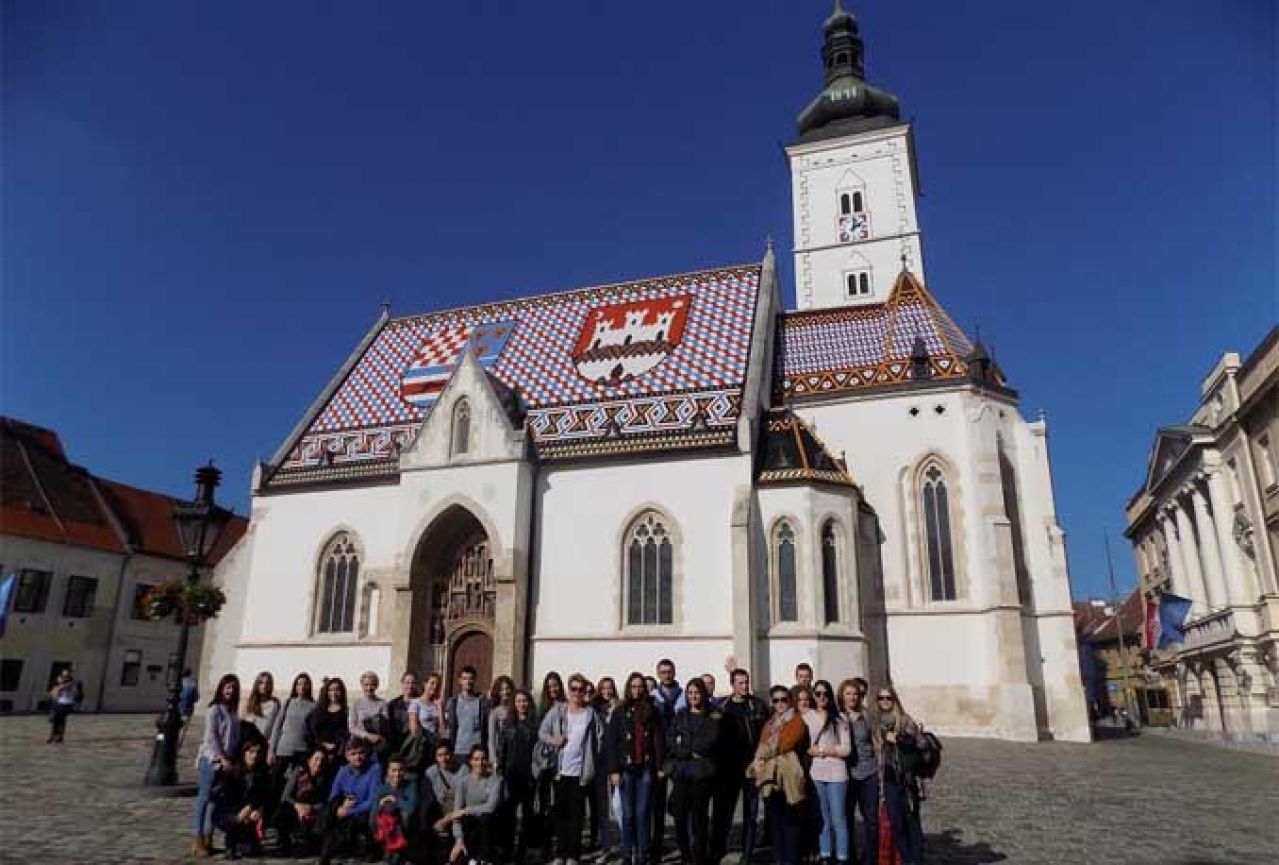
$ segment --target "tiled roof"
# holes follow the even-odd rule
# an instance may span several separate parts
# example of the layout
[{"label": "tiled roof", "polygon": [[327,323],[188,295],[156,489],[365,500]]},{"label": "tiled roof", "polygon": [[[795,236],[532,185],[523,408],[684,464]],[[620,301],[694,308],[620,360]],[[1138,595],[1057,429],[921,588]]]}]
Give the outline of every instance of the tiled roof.
[{"label": "tiled roof", "polygon": [[411,440],[465,350],[474,352],[480,363],[516,400],[538,453],[545,458],[731,441],[740,408],[762,267],[758,264],[696,272],[388,320],[372,338],[355,364],[289,447],[268,485],[288,483],[287,474],[365,464],[375,474]]},{"label": "tiled roof", "polygon": [[0,418],[0,533],[121,553],[124,547],[94,491],[92,478],[87,471],[68,462],[56,435],[52,431],[7,418]]},{"label": "tiled roof", "polygon": [[[180,560],[184,557],[173,516],[173,510],[177,500],[169,496],[141,489],[113,481],[99,479],[97,483],[104,499],[124,531],[130,548],[137,553]],[[210,564],[214,566],[239,539],[247,528],[247,519],[234,515],[219,537],[210,556]]]},{"label": "tiled roof", "polygon": [[1079,639],[1092,643],[1103,643],[1118,640],[1117,629],[1121,624],[1125,640],[1140,639],[1145,620],[1144,598],[1140,591],[1135,591],[1122,602],[1118,622],[1111,603],[1099,604],[1091,602],[1074,603],[1075,629]]},{"label": "tiled roof", "polygon": [[[174,498],[92,476],[87,470],[70,463],[55,432],[8,418],[0,418],[0,532],[19,536],[98,549],[114,553],[134,552],[182,560],[183,556],[173,518]],[[247,519],[233,515],[211,554],[211,564],[216,564],[247,530]]]},{"label": "tiled roof", "polygon": [[805,422],[787,409],[772,409],[764,421],[765,428],[757,480],[760,485],[764,485],[802,481],[826,483],[852,487],[853,483],[842,460],[834,458]]},{"label": "tiled roof", "polygon": [[927,352],[928,379],[957,379],[968,375],[965,359],[973,347],[966,336],[914,275],[903,269],[884,303],[785,314],[779,333],[780,346],[776,356],[776,377],[783,397],[814,395],[910,382],[917,379],[911,352],[919,338]]}]

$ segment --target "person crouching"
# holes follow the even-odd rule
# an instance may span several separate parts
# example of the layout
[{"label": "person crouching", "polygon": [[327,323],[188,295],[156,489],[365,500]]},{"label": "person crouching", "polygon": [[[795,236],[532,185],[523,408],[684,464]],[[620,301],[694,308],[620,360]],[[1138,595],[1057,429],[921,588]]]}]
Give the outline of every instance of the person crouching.
[{"label": "person crouching", "polygon": [[477,743],[471,747],[468,757],[468,770],[457,775],[453,810],[437,823],[437,830],[450,825],[455,842],[449,856],[450,863],[464,863],[468,861],[491,862],[494,836],[492,821],[501,799],[501,778],[489,773],[487,765],[487,751],[484,745]]},{"label": "person crouching", "polygon": [[257,739],[242,743],[237,759],[228,770],[220,774],[212,794],[214,821],[225,834],[228,859],[237,859],[246,854],[254,856],[261,855],[265,816],[272,803],[273,785],[262,756],[263,746]]},{"label": "person crouching", "polygon": [[372,848],[370,835],[371,817],[376,804],[376,794],[382,782],[382,769],[375,759],[370,758],[367,744],[361,739],[350,739],[345,749],[346,763],[337,773],[331,789],[328,806],[324,814],[323,838],[320,859],[321,865],[328,865],[339,851],[349,851],[362,844],[365,853],[371,855],[377,851]]},{"label": "person crouching", "polygon": [[379,787],[376,795],[377,803],[372,819],[373,837],[381,847],[389,864],[398,865],[403,862],[414,833],[414,820],[418,807],[418,794],[416,782],[409,778],[404,762],[397,756],[388,761],[385,780]]}]

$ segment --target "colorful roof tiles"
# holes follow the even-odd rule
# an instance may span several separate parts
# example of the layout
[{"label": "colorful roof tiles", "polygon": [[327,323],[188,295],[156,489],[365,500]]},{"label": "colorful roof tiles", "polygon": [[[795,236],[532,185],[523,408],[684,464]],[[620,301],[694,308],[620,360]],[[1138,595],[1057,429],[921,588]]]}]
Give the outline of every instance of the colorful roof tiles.
[{"label": "colorful roof tiles", "polygon": [[756,263],[387,320],[354,365],[293,443],[269,483],[283,482],[286,474],[361,463],[373,470],[392,461],[412,439],[464,351],[472,351],[489,374],[512,392],[526,413],[526,426],[540,455],[550,457],[651,449],[668,445],[729,443],[740,409],[762,267]]},{"label": "colorful roof tiles", "polygon": [[[817,395],[929,379],[958,379],[968,374],[964,359],[973,347],[965,335],[914,274],[902,271],[884,303],[785,314],[779,333],[779,350],[776,356],[776,379],[783,397]],[[927,349],[927,372],[912,362],[912,350],[918,337]]]}]

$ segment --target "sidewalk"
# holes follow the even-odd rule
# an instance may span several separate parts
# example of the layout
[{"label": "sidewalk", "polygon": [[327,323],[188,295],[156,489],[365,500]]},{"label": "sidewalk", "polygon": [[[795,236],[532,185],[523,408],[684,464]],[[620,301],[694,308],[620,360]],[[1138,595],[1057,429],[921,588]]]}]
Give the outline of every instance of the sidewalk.
[{"label": "sidewalk", "polygon": [[1279,743],[1268,743],[1259,739],[1245,740],[1226,739],[1219,731],[1188,730],[1183,728],[1163,727],[1147,727],[1140,730],[1142,735],[1151,735],[1179,741],[1268,756],[1279,757]]}]

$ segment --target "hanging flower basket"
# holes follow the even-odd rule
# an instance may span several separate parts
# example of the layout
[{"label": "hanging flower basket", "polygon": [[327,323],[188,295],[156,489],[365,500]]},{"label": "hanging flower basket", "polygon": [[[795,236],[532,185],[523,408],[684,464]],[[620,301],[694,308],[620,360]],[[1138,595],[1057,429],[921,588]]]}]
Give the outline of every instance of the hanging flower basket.
[{"label": "hanging flower basket", "polygon": [[197,624],[217,616],[226,602],[226,596],[220,587],[198,584],[193,585],[181,580],[170,580],[153,588],[142,598],[142,608],[150,619],[159,620],[174,616],[191,624]]}]

